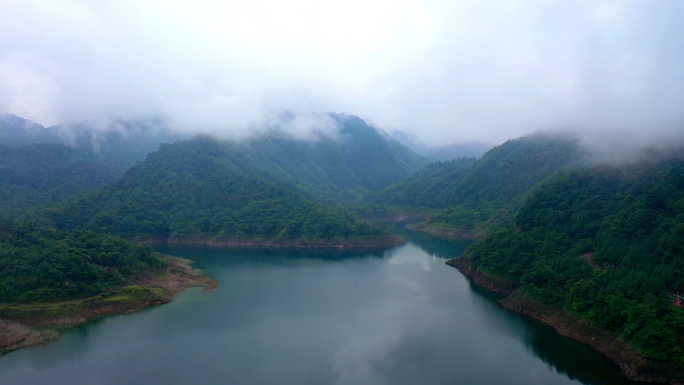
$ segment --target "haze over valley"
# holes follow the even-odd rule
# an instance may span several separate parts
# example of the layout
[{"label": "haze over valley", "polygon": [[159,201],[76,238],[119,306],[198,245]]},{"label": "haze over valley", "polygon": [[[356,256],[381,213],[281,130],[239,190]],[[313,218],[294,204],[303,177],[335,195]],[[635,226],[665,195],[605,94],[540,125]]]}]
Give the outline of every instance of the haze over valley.
[{"label": "haze over valley", "polygon": [[0,10],[0,383],[137,383],[368,384],[450,383],[579,384],[684,383],[684,150],[682,5],[677,1],[483,2],[268,2],[59,2],[8,2]]}]

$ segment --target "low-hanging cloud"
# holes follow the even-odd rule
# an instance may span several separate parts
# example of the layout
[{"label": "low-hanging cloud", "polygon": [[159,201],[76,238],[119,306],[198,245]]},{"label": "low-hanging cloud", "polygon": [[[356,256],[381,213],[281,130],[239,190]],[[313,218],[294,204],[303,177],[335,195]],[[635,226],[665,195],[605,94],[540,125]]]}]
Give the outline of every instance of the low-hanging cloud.
[{"label": "low-hanging cloud", "polygon": [[[238,138],[268,125],[287,126],[295,137],[309,137],[312,132],[328,132],[330,123],[320,117],[331,111],[355,114],[388,131],[409,131],[426,143],[477,141],[498,142],[539,129],[569,129],[588,134],[614,133],[647,142],[671,138],[684,131],[684,96],[684,29],[680,21],[684,13],[684,2],[677,0],[546,1],[530,0],[515,2],[468,0],[454,2],[361,0],[332,3],[309,0],[232,2],[206,1],[11,1],[0,4],[0,112],[12,113],[48,125],[64,122],[100,122],[134,120],[159,120],[172,129],[188,133],[205,132]],[[280,122],[276,116],[304,116]]]}]

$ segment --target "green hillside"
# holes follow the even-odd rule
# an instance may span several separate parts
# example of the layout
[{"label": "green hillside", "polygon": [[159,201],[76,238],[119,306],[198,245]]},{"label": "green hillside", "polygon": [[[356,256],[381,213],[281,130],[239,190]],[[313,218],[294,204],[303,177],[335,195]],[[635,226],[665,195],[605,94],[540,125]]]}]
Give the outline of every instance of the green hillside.
[{"label": "green hillside", "polygon": [[490,150],[480,159],[463,158],[447,162],[434,163],[400,183],[391,186],[372,198],[373,202],[403,207],[422,208],[431,209],[431,224],[463,229],[493,228],[497,225],[511,221],[515,213],[521,206],[532,187],[553,173],[578,163],[584,156],[576,138],[557,135],[532,134],[520,138],[511,140]]},{"label": "green hillside", "polygon": [[447,202],[453,194],[454,186],[471,172],[473,165],[478,159],[472,158],[461,158],[448,161],[431,163],[402,181],[389,187],[370,199],[377,203],[399,206],[437,208],[443,208],[448,206]]},{"label": "green hillside", "polygon": [[0,303],[15,302],[50,301],[60,299],[82,297],[99,294],[111,287],[126,282],[133,274],[155,267],[160,267],[165,264],[149,246],[136,245],[114,236],[79,230],[70,232],[38,227],[28,222],[21,224],[0,218]]},{"label": "green hillside", "polygon": [[[246,172],[287,188],[296,190],[321,203],[338,205],[358,201],[370,192],[379,190],[399,181],[426,165],[427,161],[388,135],[370,126],[356,116],[340,114],[330,114],[331,118],[338,127],[338,133],[333,138],[324,136],[311,141],[295,140],[276,128],[269,134],[261,135],[239,142],[225,142],[231,161]],[[13,115],[0,114],[0,143],[15,146],[37,143],[65,143],[125,171],[148,154],[158,149],[161,143],[172,143],[178,140],[190,139],[187,135],[169,132],[158,122],[114,122],[116,129],[100,131],[86,125],[75,125],[63,124],[48,128]]]},{"label": "green hillside", "polygon": [[0,145],[0,216],[18,216],[32,208],[60,203],[85,191],[93,190],[113,181],[123,175],[123,170],[104,163],[94,156],[85,152],[60,144],[36,144],[20,147],[13,147]]},{"label": "green hillside", "polygon": [[672,300],[665,293],[684,292],[684,167],[679,159],[657,163],[625,166],[620,168],[594,167],[564,173],[550,179],[541,186],[519,211],[516,226],[503,228],[473,246],[466,254],[474,266],[491,275],[520,283],[523,294],[545,303],[562,308],[604,329],[614,331],[649,358],[684,364],[684,309],[672,306]]},{"label": "green hillside", "polygon": [[241,142],[225,142],[227,156],[231,162],[250,174],[258,176],[273,183],[298,191],[319,202],[328,204],[349,203],[358,201],[370,192],[382,189],[405,178],[425,165],[427,161],[387,135],[381,133],[357,117],[344,115],[332,115],[339,125],[339,136],[334,138],[324,137],[314,141],[294,140],[278,132]]},{"label": "green hillside", "polygon": [[364,239],[389,237],[385,231],[355,221],[351,215],[313,203],[296,192],[265,180],[244,166],[245,158],[240,157],[241,153],[232,150],[240,144],[219,141],[206,137],[199,137],[194,140],[162,145],[159,151],[150,154],[145,161],[137,164],[125,174],[124,178],[97,191],[87,194],[58,207],[43,211],[40,215],[41,220],[64,229],[81,228],[128,237],[170,237],[185,238],[194,237],[228,239],[267,239],[288,242],[319,239],[326,240],[349,238]]}]

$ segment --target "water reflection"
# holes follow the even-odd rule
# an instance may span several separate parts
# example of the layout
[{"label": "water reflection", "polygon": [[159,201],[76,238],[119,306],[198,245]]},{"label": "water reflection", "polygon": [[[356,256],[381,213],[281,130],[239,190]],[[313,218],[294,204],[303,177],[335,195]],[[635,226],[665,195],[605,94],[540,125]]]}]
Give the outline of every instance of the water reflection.
[{"label": "water reflection", "polygon": [[468,241],[450,241],[395,228],[409,243],[391,250],[370,252],[306,250],[223,249],[198,246],[162,246],[162,252],[196,260],[196,265],[221,283],[216,291],[207,293],[192,288],[171,303],[134,314],[104,318],[68,331],[60,342],[13,353],[0,360],[0,383],[5,384],[188,384],[193,383],[216,384],[541,384],[624,384],[607,360],[587,347],[561,337],[540,324],[499,308],[495,296],[475,287],[454,269],[444,265],[444,259],[459,255],[468,245]]}]

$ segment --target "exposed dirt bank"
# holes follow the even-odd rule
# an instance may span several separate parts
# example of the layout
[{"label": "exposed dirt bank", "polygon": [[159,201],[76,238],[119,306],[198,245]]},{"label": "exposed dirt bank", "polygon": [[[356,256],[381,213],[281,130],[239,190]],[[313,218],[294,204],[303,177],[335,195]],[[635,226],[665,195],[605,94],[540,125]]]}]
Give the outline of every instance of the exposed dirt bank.
[{"label": "exposed dirt bank", "polygon": [[161,243],[178,244],[192,244],[216,246],[229,247],[263,247],[286,248],[318,248],[341,249],[355,249],[376,248],[393,247],[401,244],[405,242],[402,238],[392,235],[381,238],[376,238],[358,239],[352,238],[336,240],[313,239],[292,241],[288,240],[266,239],[227,239],[195,237],[158,237],[142,238],[138,239],[138,243],[149,244],[157,244]]},{"label": "exposed dirt bank", "polygon": [[473,267],[468,259],[463,256],[446,262],[449,265],[455,267],[465,275],[472,278],[474,284],[501,294],[509,294],[509,296],[499,301],[500,305],[506,309],[535,319],[554,328],[561,335],[589,345],[606,356],[617,364],[626,378],[635,381],[652,382],[666,384],[684,384],[684,371],[671,363],[654,361],[645,358],[635,349],[620,339],[618,334],[602,330],[561,309],[555,308],[527,297],[517,290],[518,284],[489,276]]},{"label": "exposed dirt bank", "polygon": [[14,321],[2,319],[4,320],[0,320],[0,354],[6,353],[25,347],[35,346],[59,339],[59,333],[51,330],[43,331],[34,330],[29,328],[24,325]]},{"label": "exposed dirt bank", "polygon": [[473,232],[466,230],[448,228],[426,222],[420,222],[406,225],[407,229],[426,233],[442,237],[461,239],[471,239],[478,240],[483,238],[487,235],[482,232]]},{"label": "exposed dirt bank", "polygon": [[143,309],[152,305],[167,303],[173,300],[174,296],[189,287],[202,286],[207,290],[215,289],[217,282],[200,274],[200,271],[190,266],[191,260],[165,256],[169,263],[166,268],[149,270],[132,278],[125,286],[109,294],[90,298],[50,303],[0,304],[0,353],[4,353],[24,347],[33,346],[55,340],[60,336],[56,330],[41,331],[30,329],[29,326],[70,326],[83,323],[91,318],[107,315],[129,313]]},{"label": "exposed dirt bank", "polygon": [[510,294],[514,292],[518,289],[519,285],[516,283],[490,276],[472,267],[470,260],[462,256],[457,258],[448,260],[446,264],[456,268],[464,275],[472,278],[474,283],[491,291],[501,294]]}]

